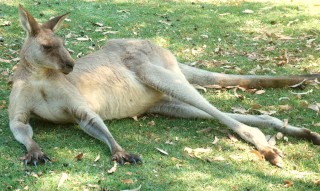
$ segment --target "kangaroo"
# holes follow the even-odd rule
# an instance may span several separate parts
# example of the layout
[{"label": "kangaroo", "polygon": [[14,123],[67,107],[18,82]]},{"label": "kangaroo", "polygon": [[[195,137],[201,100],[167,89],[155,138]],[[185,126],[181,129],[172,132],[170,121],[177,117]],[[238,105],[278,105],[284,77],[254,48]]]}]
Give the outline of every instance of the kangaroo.
[{"label": "kangaroo", "polygon": [[156,45],[147,40],[127,39],[121,39],[109,40],[105,46],[99,50],[74,61],[65,47],[62,39],[55,34],[69,13],[54,18],[43,24],[39,24],[29,12],[19,5],[19,12],[21,24],[27,35],[20,54],[21,59],[14,74],[9,107],[10,128],[16,140],[26,146],[27,153],[23,158],[23,163],[36,165],[41,162],[47,162],[51,160],[33,139],[33,130],[29,123],[30,118],[36,116],[55,123],[78,123],[82,130],[93,137],[98,139],[107,144],[111,152],[111,159],[119,163],[142,163],[140,155],[128,153],[119,145],[108,129],[103,120],[110,119],[118,119],[151,113],[155,113],[173,117],[209,119],[217,120],[234,131],[243,139],[254,145],[257,149],[270,163],[279,167],[283,167],[282,152],[274,146],[269,145],[265,135],[257,128],[272,128],[283,133],[312,141],[315,145],[320,145],[320,135],[307,129],[285,124],[279,119],[265,115],[246,115],[222,112],[208,102],[191,84],[207,85],[212,84],[218,84],[222,86],[239,85],[252,88],[269,87],[283,87],[295,84],[305,80],[320,78],[320,74],[276,77],[248,75],[229,75],[209,72],[179,63],[171,52]]}]

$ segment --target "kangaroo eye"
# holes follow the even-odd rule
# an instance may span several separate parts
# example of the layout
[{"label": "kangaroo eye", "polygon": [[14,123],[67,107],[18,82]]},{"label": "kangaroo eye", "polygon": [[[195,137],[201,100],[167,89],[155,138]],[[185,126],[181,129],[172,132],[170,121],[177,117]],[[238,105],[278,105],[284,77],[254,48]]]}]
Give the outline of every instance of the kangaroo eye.
[{"label": "kangaroo eye", "polygon": [[52,48],[52,46],[48,45],[42,45],[42,47],[47,50],[53,49]]}]

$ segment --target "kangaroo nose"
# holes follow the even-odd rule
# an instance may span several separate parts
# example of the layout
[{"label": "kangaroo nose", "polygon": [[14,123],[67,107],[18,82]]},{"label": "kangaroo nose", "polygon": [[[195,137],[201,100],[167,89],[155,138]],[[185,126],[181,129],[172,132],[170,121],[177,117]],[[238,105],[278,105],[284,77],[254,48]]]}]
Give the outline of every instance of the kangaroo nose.
[{"label": "kangaroo nose", "polygon": [[64,74],[68,74],[69,73],[73,70],[74,65],[74,61],[67,61],[62,69],[62,71]]},{"label": "kangaroo nose", "polygon": [[72,62],[68,61],[67,63],[66,61],[66,67],[69,69],[73,69],[74,65],[74,64],[73,60]]}]

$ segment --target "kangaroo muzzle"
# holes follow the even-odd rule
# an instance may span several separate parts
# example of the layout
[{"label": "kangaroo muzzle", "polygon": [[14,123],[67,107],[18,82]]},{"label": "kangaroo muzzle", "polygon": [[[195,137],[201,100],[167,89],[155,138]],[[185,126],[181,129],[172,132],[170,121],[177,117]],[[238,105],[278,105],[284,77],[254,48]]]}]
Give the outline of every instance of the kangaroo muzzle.
[{"label": "kangaroo muzzle", "polygon": [[69,61],[65,62],[61,70],[64,74],[68,74],[73,71],[74,63],[73,59],[72,61]]}]

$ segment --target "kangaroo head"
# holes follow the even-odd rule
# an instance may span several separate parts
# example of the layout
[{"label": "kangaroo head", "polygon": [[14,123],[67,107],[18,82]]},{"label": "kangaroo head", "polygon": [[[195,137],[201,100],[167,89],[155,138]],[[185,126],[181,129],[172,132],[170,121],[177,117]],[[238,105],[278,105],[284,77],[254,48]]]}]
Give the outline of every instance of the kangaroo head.
[{"label": "kangaroo head", "polygon": [[20,21],[22,26],[27,33],[27,37],[23,46],[21,53],[22,58],[26,60],[31,66],[38,68],[43,68],[57,70],[62,72],[66,74],[70,73],[73,69],[74,61],[65,47],[63,39],[62,39],[54,34],[59,28],[62,24],[64,20],[68,15],[68,13],[51,19],[47,22],[43,24],[38,24],[31,14],[24,9],[20,4],[19,9]]}]

